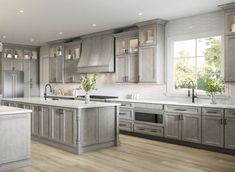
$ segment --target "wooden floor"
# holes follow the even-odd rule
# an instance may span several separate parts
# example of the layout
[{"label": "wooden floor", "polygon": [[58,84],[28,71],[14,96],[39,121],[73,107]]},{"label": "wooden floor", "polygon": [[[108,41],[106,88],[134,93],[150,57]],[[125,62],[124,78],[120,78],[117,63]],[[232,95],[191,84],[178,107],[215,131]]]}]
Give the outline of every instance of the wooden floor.
[{"label": "wooden floor", "polygon": [[60,150],[35,142],[32,143],[32,166],[11,171],[13,172],[97,172],[139,172],[235,172],[235,156],[228,155],[224,154],[197,149],[171,144],[148,140],[124,135],[120,135],[121,146],[105,149],[95,152],[86,153],[79,156]]}]

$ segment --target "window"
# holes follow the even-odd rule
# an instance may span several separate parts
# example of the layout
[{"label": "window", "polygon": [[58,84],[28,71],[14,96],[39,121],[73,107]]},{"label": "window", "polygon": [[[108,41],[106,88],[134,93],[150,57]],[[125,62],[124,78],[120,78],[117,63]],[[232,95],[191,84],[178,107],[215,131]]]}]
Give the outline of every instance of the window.
[{"label": "window", "polygon": [[209,76],[213,76],[220,77],[221,75],[221,36],[213,36],[215,37],[210,37],[194,39],[187,40],[173,41],[172,55],[173,61],[173,84],[171,84],[174,93],[185,93],[190,85],[190,81],[192,81],[196,84],[197,93],[205,93],[205,88],[206,80]]}]

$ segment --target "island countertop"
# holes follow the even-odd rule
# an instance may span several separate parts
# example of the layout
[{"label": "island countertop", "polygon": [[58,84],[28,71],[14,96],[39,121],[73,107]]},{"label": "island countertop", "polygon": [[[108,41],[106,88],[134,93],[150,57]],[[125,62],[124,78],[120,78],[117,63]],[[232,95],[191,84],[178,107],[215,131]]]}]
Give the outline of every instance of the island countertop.
[{"label": "island countertop", "polygon": [[43,105],[56,106],[61,107],[74,108],[81,109],[85,108],[89,108],[106,107],[117,106],[121,105],[118,103],[113,103],[97,102],[93,102],[93,101],[86,105],[84,101],[74,100],[63,100],[61,99],[57,100],[53,100],[49,98],[46,101],[44,98],[38,97],[32,97],[30,98],[3,98],[2,100],[13,102],[23,103],[38,104]]},{"label": "island countertop", "polygon": [[30,113],[33,111],[28,109],[23,109],[14,107],[2,106],[0,106],[0,115],[16,114],[29,113]]}]

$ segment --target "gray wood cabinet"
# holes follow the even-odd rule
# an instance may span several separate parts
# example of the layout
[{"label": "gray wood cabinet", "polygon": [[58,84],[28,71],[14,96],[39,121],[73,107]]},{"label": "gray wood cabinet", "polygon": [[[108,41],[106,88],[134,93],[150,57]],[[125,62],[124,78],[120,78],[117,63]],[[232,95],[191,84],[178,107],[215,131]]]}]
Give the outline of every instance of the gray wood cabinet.
[{"label": "gray wood cabinet", "polygon": [[42,122],[41,118],[42,120],[41,113],[41,107],[39,106],[33,106],[32,110],[33,110],[31,118],[31,129],[32,135],[41,136],[42,134]]},{"label": "gray wood cabinet", "polygon": [[235,131],[234,133],[235,129],[235,110],[231,110],[227,109],[226,111],[225,109],[225,123],[224,121],[225,127],[225,148],[231,149],[235,150]]},{"label": "gray wood cabinet", "polygon": [[149,47],[144,47],[140,48],[139,57],[139,81],[142,82],[156,82],[157,76],[156,65],[156,61],[157,63],[155,56],[156,58],[156,47],[151,47],[151,46]]},{"label": "gray wood cabinet", "polygon": [[116,82],[121,83],[126,82],[130,82],[135,83],[133,82],[138,82],[138,68],[139,68],[138,64],[139,59],[138,58],[138,53],[139,49],[138,40],[137,30],[133,30],[133,31],[124,32],[117,34],[115,34],[116,40]]},{"label": "gray wood cabinet", "polygon": [[62,44],[55,44],[57,45],[52,45],[50,48],[49,68],[49,82],[54,83],[62,83],[64,80],[64,45]]},{"label": "gray wood cabinet", "polygon": [[[99,121],[97,113],[98,113],[98,109],[96,108],[92,108],[94,109],[84,109],[82,110],[82,114],[80,116],[80,124],[81,124],[80,128],[81,138],[82,138],[81,143],[82,146],[87,146],[92,145],[98,143],[99,136],[97,132],[99,128],[98,127],[98,121]],[[89,128],[89,130],[86,129]]]},{"label": "gray wood cabinet", "polygon": [[224,127],[223,122],[224,114],[223,109],[205,108],[203,108],[202,111],[202,144],[219,147],[223,147],[224,145]]},{"label": "gray wood cabinet", "polygon": [[165,134],[164,134],[166,138],[168,138],[180,140],[181,138],[181,127],[180,114],[176,113],[172,113],[166,112],[168,113],[164,113],[164,120]]},{"label": "gray wood cabinet", "polygon": [[234,50],[235,44],[235,35],[229,35],[231,36],[226,36],[224,37],[225,41],[225,59],[224,57],[225,63],[225,67],[224,65],[225,71],[225,81],[228,82],[235,82],[235,72],[234,68],[235,64],[235,48]]},{"label": "gray wood cabinet", "polygon": [[199,143],[201,143],[201,115],[185,114],[183,114],[182,119],[182,140],[185,141]]},{"label": "gray wood cabinet", "polygon": [[164,77],[165,79],[164,73],[165,41],[165,24],[166,22],[162,20],[152,20],[150,21],[142,22],[136,24],[139,28],[139,38],[140,42],[139,53],[139,82],[148,83],[160,83],[158,84],[164,83]]},{"label": "gray wood cabinet", "polygon": [[196,107],[178,106],[173,106],[175,105],[170,106],[166,105],[165,108],[166,112],[164,113],[164,117],[165,137],[168,138],[176,139],[186,141],[188,142],[201,143],[201,112],[200,108]]},{"label": "gray wood cabinet", "polygon": [[59,108],[54,107],[52,110],[52,121],[51,125],[52,129],[52,140],[62,143],[69,146],[73,146],[76,145],[76,138],[77,128],[76,115],[76,111],[73,109]]}]

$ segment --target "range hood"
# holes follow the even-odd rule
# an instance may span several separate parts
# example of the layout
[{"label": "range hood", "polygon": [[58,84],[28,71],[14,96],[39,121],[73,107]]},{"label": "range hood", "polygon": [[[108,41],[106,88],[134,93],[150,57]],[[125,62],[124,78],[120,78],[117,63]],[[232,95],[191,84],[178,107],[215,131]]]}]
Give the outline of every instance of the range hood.
[{"label": "range hood", "polygon": [[82,51],[80,59],[78,65],[77,64],[78,69],[78,73],[105,73],[114,72],[114,38],[112,34],[107,34],[109,35],[103,35],[93,36],[85,38],[82,39]]}]

